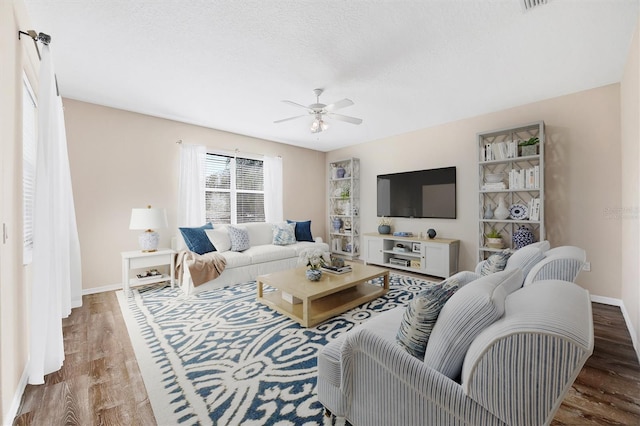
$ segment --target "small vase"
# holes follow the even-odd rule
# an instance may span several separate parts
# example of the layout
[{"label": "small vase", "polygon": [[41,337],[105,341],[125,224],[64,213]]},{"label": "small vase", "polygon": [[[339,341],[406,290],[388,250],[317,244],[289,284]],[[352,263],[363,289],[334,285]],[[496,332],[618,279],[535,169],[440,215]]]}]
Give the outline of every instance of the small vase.
[{"label": "small vase", "polygon": [[344,178],[345,174],[345,169],[342,167],[338,167],[336,171],[337,178],[342,179],[340,178]]},{"label": "small vase", "polygon": [[318,269],[307,269],[306,272],[306,276],[308,280],[313,281],[318,281],[321,279],[322,275],[322,271]]},{"label": "small vase", "polygon": [[494,216],[494,214],[491,203],[488,203],[485,209],[484,215],[484,219],[492,219]]},{"label": "small vase", "polygon": [[379,224],[378,229],[379,234],[390,234],[391,232],[391,227],[388,225],[380,225]]},{"label": "small vase", "polygon": [[534,236],[531,230],[525,226],[520,226],[520,228],[514,232],[512,239],[513,243],[515,249],[519,249],[527,245],[534,243]]},{"label": "small vase", "polygon": [[503,220],[507,219],[510,215],[510,213],[506,206],[505,202],[504,197],[500,197],[498,205],[493,213],[494,217],[499,220]]},{"label": "small vase", "polygon": [[332,220],[332,224],[334,232],[339,232],[343,224],[343,223],[342,219],[338,218],[336,218]]}]

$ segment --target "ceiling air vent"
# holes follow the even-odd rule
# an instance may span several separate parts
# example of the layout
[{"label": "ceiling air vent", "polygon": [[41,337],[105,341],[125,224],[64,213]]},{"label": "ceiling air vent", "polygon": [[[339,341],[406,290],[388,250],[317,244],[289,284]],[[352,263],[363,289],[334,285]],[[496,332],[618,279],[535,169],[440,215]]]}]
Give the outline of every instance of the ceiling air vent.
[{"label": "ceiling air vent", "polygon": [[546,4],[549,0],[519,0],[522,6],[523,10],[523,12],[526,12],[536,7]]}]

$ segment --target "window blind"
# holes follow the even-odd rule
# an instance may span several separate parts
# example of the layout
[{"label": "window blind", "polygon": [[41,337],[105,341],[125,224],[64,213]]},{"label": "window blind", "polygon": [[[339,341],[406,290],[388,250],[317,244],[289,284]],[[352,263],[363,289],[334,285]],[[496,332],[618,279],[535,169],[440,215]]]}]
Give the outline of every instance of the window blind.
[{"label": "window blind", "polygon": [[209,153],[206,157],[205,165],[206,183],[205,195],[206,205],[206,220],[214,223],[225,224],[234,224],[252,222],[265,222],[264,205],[264,165],[262,160],[236,157]]},{"label": "window blind", "polygon": [[22,105],[22,163],[23,185],[23,264],[30,264],[32,260],[33,244],[33,210],[35,191],[36,165],[37,137],[37,118],[35,97],[27,80],[24,77],[23,82]]}]

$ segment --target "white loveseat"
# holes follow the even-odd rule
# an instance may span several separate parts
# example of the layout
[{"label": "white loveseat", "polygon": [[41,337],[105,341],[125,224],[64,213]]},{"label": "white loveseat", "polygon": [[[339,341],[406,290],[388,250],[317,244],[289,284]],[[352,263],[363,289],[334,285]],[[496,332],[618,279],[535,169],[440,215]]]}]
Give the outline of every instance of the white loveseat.
[{"label": "white loveseat", "polygon": [[[330,247],[319,237],[315,237],[315,242],[305,241],[298,241],[293,244],[283,245],[272,245],[274,234],[273,223],[256,222],[237,225],[233,226],[246,230],[249,236],[250,247],[242,251],[230,251],[230,244],[220,240],[225,238],[226,225],[214,225],[213,230],[205,230],[206,234],[216,247],[217,252],[226,259],[226,267],[219,277],[195,287],[190,276],[188,268],[182,268],[181,287],[185,294],[190,295],[206,290],[253,281],[257,276],[291,268],[297,267],[300,253],[306,249],[312,248],[328,252]],[[187,249],[183,239],[179,237],[178,250]]]},{"label": "white loveseat", "polygon": [[444,305],[432,330],[423,359],[415,357],[395,341],[405,310],[401,307],[385,312],[337,338],[322,349],[318,357],[318,398],[328,411],[339,417],[344,417],[356,426],[392,425],[548,425],[593,349],[594,340],[591,305],[588,292],[573,283],[557,280],[541,280],[521,288],[523,277],[520,269],[495,273],[463,285]]}]

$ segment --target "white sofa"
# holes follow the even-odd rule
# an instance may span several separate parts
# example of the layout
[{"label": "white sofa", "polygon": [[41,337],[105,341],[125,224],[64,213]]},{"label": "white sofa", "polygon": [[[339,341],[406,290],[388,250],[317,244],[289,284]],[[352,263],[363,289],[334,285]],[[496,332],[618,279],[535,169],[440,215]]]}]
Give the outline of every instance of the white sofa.
[{"label": "white sofa", "polygon": [[[248,282],[253,280],[260,275],[297,267],[299,255],[303,250],[311,248],[318,249],[329,253],[329,246],[319,237],[315,237],[315,242],[305,241],[299,241],[293,244],[281,246],[272,244],[273,240],[273,223],[256,222],[237,225],[235,227],[245,229],[249,235],[250,248],[240,252],[225,250],[226,244],[218,244],[224,251],[218,251],[226,260],[226,267],[219,277],[195,287],[190,276],[188,268],[183,268],[181,283],[181,287],[185,294],[190,295],[206,290]],[[226,230],[226,225],[214,225],[215,234],[220,238],[220,231]],[[181,236],[177,245],[177,250],[185,250],[186,246]],[[205,230],[208,236],[214,233],[210,230]]]},{"label": "white sofa", "polygon": [[548,425],[588,357],[592,354],[594,342],[591,306],[588,292],[572,283],[558,280],[543,280],[513,291],[522,284],[522,271],[515,269],[489,275],[464,285],[446,302],[439,315],[427,344],[424,359],[415,357],[395,341],[405,310],[404,306],[384,312],[332,341],[321,350],[318,357],[318,399],[331,414],[348,419],[355,426],[420,425]]}]

